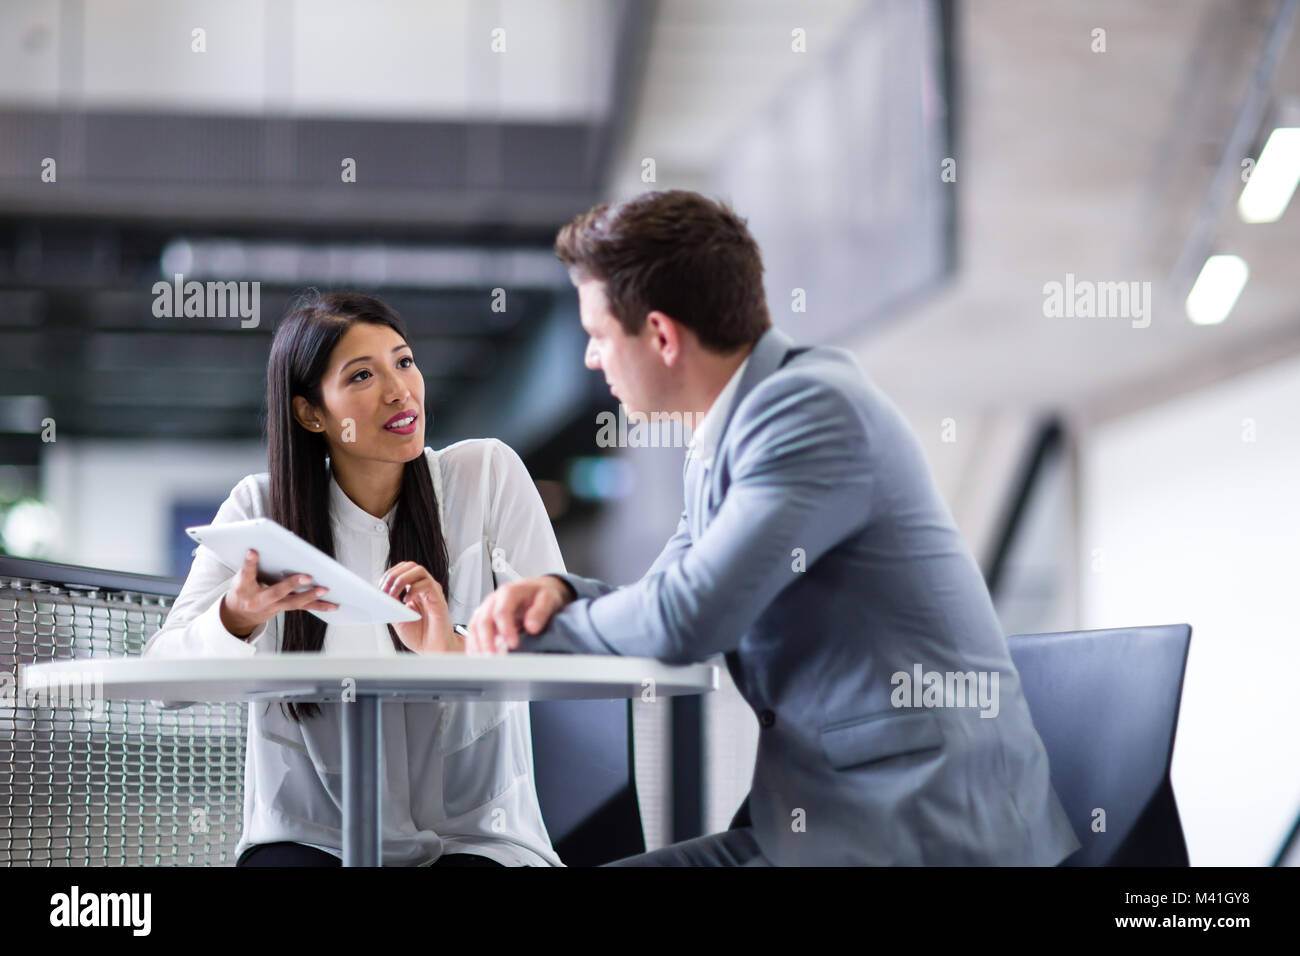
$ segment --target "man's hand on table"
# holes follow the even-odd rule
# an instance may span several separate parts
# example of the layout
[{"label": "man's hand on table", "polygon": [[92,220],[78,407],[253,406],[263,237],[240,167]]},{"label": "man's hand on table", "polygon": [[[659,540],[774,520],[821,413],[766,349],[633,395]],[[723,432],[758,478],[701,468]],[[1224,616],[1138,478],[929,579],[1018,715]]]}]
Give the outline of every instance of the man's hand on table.
[{"label": "man's hand on table", "polygon": [[465,639],[465,653],[470,654],[490,654],[505,653],[519,648],[522,631],[534,636],[545,629],[554,615],[577,597],[568,583],[553,574],[519,580],[499,587],[483,601],[474,613],[468,626],[469,634]]}]

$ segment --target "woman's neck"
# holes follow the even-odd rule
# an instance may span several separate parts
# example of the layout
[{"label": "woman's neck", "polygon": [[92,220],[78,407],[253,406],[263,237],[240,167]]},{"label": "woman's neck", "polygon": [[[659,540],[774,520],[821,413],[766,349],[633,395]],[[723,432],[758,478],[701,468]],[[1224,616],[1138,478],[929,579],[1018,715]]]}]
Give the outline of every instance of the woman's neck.
[{"label": "woman's neck", "polygon": [[398,462],[367,461],[331,456],[330,461],[333,476],[346,496],[367,513],[377,518],[383,518],[394,505],[400,492],[405,464]]}]

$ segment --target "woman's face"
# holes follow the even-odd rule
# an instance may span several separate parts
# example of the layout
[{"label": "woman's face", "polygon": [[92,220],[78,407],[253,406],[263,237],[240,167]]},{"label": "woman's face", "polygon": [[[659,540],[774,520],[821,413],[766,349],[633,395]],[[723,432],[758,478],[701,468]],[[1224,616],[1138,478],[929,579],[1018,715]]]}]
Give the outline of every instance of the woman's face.
[{"label": "woman's face", "polygon": [[[335,346],[320,384],[324,409],[313,408],[301,395],[292,399],[298,424],[313,433],[326,434],[332,461],[345,456],[405,464],[424,451],[424,381],[416,365],[411,348],[395,330],[384,324],[356,322]],[[412,418],[399,428],[388,427],[390,423]]]}]

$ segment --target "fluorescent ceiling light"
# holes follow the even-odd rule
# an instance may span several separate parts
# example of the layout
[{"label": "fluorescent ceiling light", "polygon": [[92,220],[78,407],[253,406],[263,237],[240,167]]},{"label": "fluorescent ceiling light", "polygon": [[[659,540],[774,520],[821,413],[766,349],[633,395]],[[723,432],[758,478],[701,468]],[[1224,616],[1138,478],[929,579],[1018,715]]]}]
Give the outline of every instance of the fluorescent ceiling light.
[{"label": "fluorescent ceiling light", "polygon": [[564,289],[570,285],[564,269],[549,249],[487,249],[468,247],[411,247],[377,243],[355,244],[315,244],[267,241],[177,238],[166,245],[160,259],[160,274],[169,279],[178,272],[188,279],[251,280],[292,285],[305,283],[344,284],[413,288],[520,287]]},{"label": "fluorescent ceiling light", "polygon": [[1248,223],[1276,222],[1285,210],[1300,180],[1300,127],[1277,127],[1270,135],[1239,199],[1238,208],[1242,220]]},{"label": "fluorescent ceiling light", "polygon": [[1207,259],[1186,300],[1186,313],[1193,323],[1200,325],[1210,325],[1222,322],[1232,310],[1248,278],[1249,270],[1244,260],[1235,255],[1214,255]]}]

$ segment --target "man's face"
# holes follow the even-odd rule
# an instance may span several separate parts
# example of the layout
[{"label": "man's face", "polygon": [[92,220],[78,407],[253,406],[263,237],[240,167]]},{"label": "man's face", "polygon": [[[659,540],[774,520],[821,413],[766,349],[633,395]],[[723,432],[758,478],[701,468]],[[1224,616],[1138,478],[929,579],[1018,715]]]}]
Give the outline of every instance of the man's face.
[{"label": "man's face", "polygon": [[610,312],[602,280],[588,279],[578,283],[581,323],[589,338],[584,362],[589,369],[601,371],[614,396],[631,412],[649,413],[666,409],[665,400],[671,384],[669,372],[654,344],[655,331],[651,323],[646,322],[638,335],[628,335],[616,317]]}]

